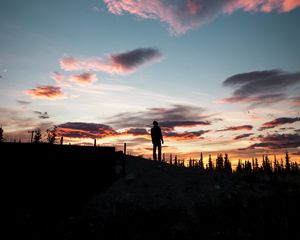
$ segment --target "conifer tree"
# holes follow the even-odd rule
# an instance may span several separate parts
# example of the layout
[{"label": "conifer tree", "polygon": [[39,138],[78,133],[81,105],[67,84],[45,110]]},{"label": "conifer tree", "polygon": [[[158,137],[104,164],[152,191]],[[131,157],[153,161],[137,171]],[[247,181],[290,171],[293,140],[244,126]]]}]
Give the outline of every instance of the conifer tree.
[{"label": "conifer tree", "polygon": [[237,172],[241,172],[242,170],[242,166],[241,161],[239,158],[238,163],[236,170]]},{"label": "conifer tree", "polygon": [[200,169],[204,169],[203,159],[203,155],[201,151],[199,163],[199,167]]},{"label": "conifer tree", "polygon": [[47,139],[48,143],[53,144],[55,143],[57,134],[56,131],[57,133],[57,126],[52,127],[54,128],[48,129],[47,130]]},{"label": "conifer tree", "polygon": [[41,134],[41,129],[39,128],[38,127],[35,131],[34,139],[34,143],[39,143],[41,140],[42,135]]},{"label": "conifer tree", "polygon": [[222,170],[223,168],[223,158],[222,154],[220,154],[217,156],[216,163],[216,169]]},{"label": "conifer tree", "polygon": [[225,153],[224,162],[224,169],[228,170],[228,171],[232,172],[232,169],[230,161],[228,157],[228,155],[229,154]]},{"label": "conifer tree", "polygon": [[4,132],[2,126],[0,128],[0,143],[4,141],[3,132]]},{"label": "conifer tree", "polygon": [[211,157],[211,156],[209,153],[208,166],[211,171],[213,169],[213,165]]},{"label": "conifer tree", "polygon": [[285,168],[286,172],[289,172],[290,170],[290,158],[288,152],[286,152],[285,159]]}]

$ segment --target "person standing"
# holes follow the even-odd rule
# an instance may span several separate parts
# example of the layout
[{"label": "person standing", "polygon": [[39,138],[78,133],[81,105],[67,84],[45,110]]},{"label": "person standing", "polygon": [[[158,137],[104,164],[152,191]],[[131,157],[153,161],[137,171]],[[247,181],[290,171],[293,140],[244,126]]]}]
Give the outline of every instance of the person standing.
[{"label": "person standing", "polygon": [[154,126],[151,129],[151,136],[153,147],[153,160],[155,161],[157,160],[156,149],[157,147],[158,149],[158,161],[161,161],[161,144],[163,144],[164,143],[162,134],[161,129],[158,125],[158,122],[154,120],[153,123]]}]

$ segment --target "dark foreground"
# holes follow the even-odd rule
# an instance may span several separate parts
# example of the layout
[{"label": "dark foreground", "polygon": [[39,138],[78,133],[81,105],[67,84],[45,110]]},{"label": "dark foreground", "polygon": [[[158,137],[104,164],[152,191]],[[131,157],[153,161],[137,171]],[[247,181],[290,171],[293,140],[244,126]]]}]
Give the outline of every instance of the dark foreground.
[{"label": "dark foreground", "polygon": [[[13,210],[16,218],[14,228],[19,235],[27,239],[153,239],[223,239],[228,236],[237,239],[259,239],[264,238],[299,239],[300,199],[300,176],[289,174],[285,176],[254,174],[231,174],[223,172],[207,171],[202,171],[158,164],[150,161],[129,156],[127,163],[127,176],[117,179],[113,178],[105,171],[101,172],[99,165],[95,171],[95,166],[81,169],[86,173],[81,175],[78,167],[71,181],[61,176],[51,178],[55,183],[45,181],[45,176],[35,176],[31,183],[37,186],[37,182],[45,184],[41,189],[35,188],[36,192],[25,191],[22,179],[26,178],[25,173],[14,175],[15,180],[22,184],[16,190],[14,197]],[[50,188],[60,185],[59,192]],[[64,168],[63,172],[74,171],[74,169]],[[57,171],[51,168],[47,176],[51,177],[51,171]]]}]

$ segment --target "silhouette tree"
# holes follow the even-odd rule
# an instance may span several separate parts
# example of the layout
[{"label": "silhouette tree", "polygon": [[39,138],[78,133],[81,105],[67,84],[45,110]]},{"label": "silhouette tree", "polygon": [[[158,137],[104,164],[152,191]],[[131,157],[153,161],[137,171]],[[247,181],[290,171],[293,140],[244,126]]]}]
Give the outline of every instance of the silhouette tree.
[{"label": "silhouette tree", "polygon": [[230,161],[228,157],[228,155],[229,154],[225,153],[224,160],[224,169],[230,172],[232,172],[231,162]]},{"label": "silhouette tree", "polygon": [[0,130],[0,143],[4,141],[3,133],[4,131],[1,125]]},{"label": "silhouette tree", "polygon": [[39,143],[41,140],[42,135],[41,134],[41,129],[39,128],[37,128],[34,133],[35,133],[34,138],[34,143]]},{"label": "silhouette tree", "polygon": [[243,169],[242,166],[240,158],[238,161],[238,164],[236,168],[236,172],[242,172]]},{"label": "silhouette tree", "polygon": [[200,169],[204,169],[203,159],[203,155],[201,151],[200,157],[199,164],[198,164]]},{"label": "silhouette tree", "polygon": [[55,143],[57,134],[57,126],[52,127],[54,128],[48,129],[47,130],[47,139],[48,143],[53,144]]},{"label": "silhouette tree", "polygon": [[220,154],[217,156],[216,163],[216,169],[221,170],[223,169],[223,156],[224,155]]},{"label": "silhouette tree", "polygon": [[290,158],[288,152],[286,152],[285,159],[285,168],[286,172],[290,172],[291,168],[290,162]]},{"label": "silhouette tree", "polygon": [[211,170],[213,170],[213,165],[211,155],[209,154],[208,164],[208,168]]}]

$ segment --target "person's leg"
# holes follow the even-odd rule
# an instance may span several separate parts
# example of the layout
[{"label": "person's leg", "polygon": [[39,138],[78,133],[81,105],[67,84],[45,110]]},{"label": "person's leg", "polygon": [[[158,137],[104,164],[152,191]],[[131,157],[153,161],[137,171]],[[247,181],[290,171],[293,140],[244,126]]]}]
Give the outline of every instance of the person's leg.
[{"label": "person's leg", "polygon": [[156,144],[153,144],[153,159],[155,162],[157,158],[156,157]]},{"label": "person's leg", "polygon": [[159,144],[158,147],[158,160],[161,161],[161,144]]}]

